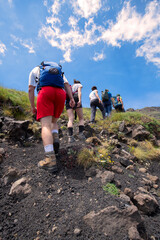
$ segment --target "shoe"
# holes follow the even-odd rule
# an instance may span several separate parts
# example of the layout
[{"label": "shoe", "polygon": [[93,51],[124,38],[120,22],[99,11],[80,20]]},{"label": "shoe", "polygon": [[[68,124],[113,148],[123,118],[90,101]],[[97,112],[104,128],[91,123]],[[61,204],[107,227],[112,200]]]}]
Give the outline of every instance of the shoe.
[{"label": "shoe", "polygon": [[38,167],[49,171],[50,172],[57,172],[58,170],[56,160],[56,158],[53,152],[50,152],[45,155],[45,159],[40,161],[38,164]]},{"label": "shoe", "polygon": [[60,146],[59,141],[59,137],[58,133],[54,132],[53,134],[52,132],[53,138],[53,145],[55,154],[58,154],[59,150],[59,144]]},{"label": "shoe", "polygon": [[85,140],[86,139],[84,133],[82,132],[78,134],[80,135],[78,136],[80,140]]},{"label": "shoe", "polygon": [[72,134],[72,136],[68,136],[68,143],[73,143],[75,140],[73,136]]}]

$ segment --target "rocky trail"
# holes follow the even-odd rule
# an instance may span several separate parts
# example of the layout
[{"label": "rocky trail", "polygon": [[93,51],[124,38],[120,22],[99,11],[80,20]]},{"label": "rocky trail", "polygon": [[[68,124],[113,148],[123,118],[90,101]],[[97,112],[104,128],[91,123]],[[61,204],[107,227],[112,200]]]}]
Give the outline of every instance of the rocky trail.
[{"label": "rocky trail", "polygon": [[[85,239],[100,240],[160,240],[160,193],[159,189],[160,181],[160,159],[157,159],[144,165],[137,162],[135,158],[127,150],[127,144],[107,135],[103,132],[98,133],[86,123],[85,126],[85,133],[87,140],[84,142],[77,140],[72,146],[67,144],[67,136],[65,131],[61,132],[61,147],[57,158],[59,171],[55,174],[50,173],[37,167],[38,160],[43,159],[44,153],[41,140],[37,140],[25,135],[27,130],[22,131],[15,129],[18,123],[12,124],[12,130],[10,124],[6,124],[10,120],[3,118],[1,126],[1,132],[9,131],[11,139],[1,136],[0,143],[0,240],[79,240]],[[89,168],[85,169],[77,164],[77,155],[84,147],[93,149],[107,138],[116,142],[111,155],[114,164],[108,168],[104,168],[101,166],[93,165]],[[113,195],[107,192],[104,187],[108,183],[113,184],[120,192]],[[12,137],[19,133],[21,135],[20,139],[26,138],[26,145],[21,143]]]}]

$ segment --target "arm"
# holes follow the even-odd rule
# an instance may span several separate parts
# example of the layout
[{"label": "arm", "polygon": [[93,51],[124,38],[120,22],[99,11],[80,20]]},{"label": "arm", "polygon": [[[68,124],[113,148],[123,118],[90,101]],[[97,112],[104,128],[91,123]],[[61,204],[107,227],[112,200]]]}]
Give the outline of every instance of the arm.
[{"label": "arm", "polygon": [[78,97],[79,101],[78,101],[77,106],[78,108],[81,104],[81,95],[82,97],[81,88],[83,87],[79,87],[78,90]]},{"label": "arm", "polygon": [[124,109],[122,98],[120,98],[120,101],[122,105],[122,109]]},{"label": "arm", "polygon": [[70,86],[68,82],[65,82],[64,84],[65,90],[67,93],[70,99],[70,103],[69,103],[72,108],[75,106],[75,103],[72,93]]},{"label": "arm", "polygon": [[34,93],[35,87],[31,85],[29,85],[28,93],[29,99],[31,106],[31,110],[34,115],[35,115],[37,111],[35,105],[34,100],[35,98]]},{"label": "arm", "polygon": [[112,96],[111,99],[113,107],[114,107],[114,98]]},{"label": "arm", "polygon": [[96,89],[95,94],[98,99],[100,103],[102,103],[101,98],[100,100],[98,93],[98,89],[97,91]]}]

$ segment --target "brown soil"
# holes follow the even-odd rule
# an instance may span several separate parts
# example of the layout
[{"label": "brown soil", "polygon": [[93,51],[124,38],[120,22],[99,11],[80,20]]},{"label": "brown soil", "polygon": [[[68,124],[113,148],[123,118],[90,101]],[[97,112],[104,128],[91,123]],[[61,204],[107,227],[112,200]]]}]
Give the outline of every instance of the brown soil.
[{"label": "brown soil", "polygon": [[[120,208],[124,207],[123,201],[118,197],[105,193],[100,179],[95,176],[89,181],[85,170],[81,167],[77,165],[76,159],[77,153],[82,146],[83,148],[83,143],[79,142],[72,148],[62,141],[60,152],[58,159],[59,170],[57,174],[52,174],[38,168],[36,163],[43,158],[43,147],[41,142],[37,143],[33,143],[28,147],[19,146],[15,144],[4,141],[0,145],[7,151],[3,162],[0,166],[0,239],[3,240],[61,240],[73,240],[77,239],[82,240],[90,239],[95,240],[128,240],[127,233],[119,230],[119,236],[106,237],[103,233],[92,230],[84,221],[83,217],[90,212],[94,210],[96,212],[106,207],[114,205]],[[29,183],[32,188],[32,192],[24,198],[20,197],[14,197],[9,195],[11,184],[5,185],[2,177],[10,166],[22,171],[21,177],[25,176],[30,179]],[[123,191],[125,187],[130,187],[134,192],[140,185],[140,181],[143,176],[137,171],[131,173],[123,167],[124,174],[115,174],[115,179],[121,183],[121,190]],[[160,213],[158,210],[155,215],[149,216],[141,214],[143,216],[147,235],[146,239],[152,239],[160,240]],[[159,162],[153,162],[148,172],[160,178],[160,166]],[[74,232],[76,228],[80,229],[79,235]],[[160,205],[160,198],[156,197],[156,198]],[[71,149],[75,152],[69,155]]]}]

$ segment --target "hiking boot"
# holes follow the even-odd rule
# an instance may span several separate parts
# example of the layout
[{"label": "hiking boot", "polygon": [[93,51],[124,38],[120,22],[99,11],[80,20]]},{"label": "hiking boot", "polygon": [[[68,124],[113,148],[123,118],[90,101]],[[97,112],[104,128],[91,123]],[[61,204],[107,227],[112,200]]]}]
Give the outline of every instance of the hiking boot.
[{"label": "hiking boot", "polygon": [[57,167],[56,158],[53,152],[50,152],[45,154],[45,159],[40,161],[38,164],[38,167],[49,171],[50,172],[56,172],[58,170]]},{"label": "hiking boot", "polygon": [[79,137],[80,140],[85,140],[86,139],[84,133],[82,132],[80,132],[78,137]]},{"label": "hiking boot", "polygon": [[55,154],[58,154],[59,148],[59,144],[60,146],[59,141],[59,137],[58,133],[54,132],[53,134],[52,132],[53,140],[53,145]]},{"label": "hiking boot", "polygon": [[72,134],[72,136],[68,136],[68,143],[73,143],[75,140],[73,136]]}]

